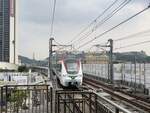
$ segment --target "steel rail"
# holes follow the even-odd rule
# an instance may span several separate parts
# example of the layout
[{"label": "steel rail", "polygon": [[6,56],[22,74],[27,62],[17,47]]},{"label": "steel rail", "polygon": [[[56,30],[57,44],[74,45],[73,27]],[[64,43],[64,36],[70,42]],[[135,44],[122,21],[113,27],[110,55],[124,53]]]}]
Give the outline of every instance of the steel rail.
[{"label": "steel rail", "polygon": [[[111,87],[106,85],[107,84],[104,84],[97,80],[91,79],[92,78],[89,79],[85,77],[84,78],[84,83],[90,84],[91,85],[96,88],[101,88],[108,93],[122,100],[126,101],[126,102],[131,104],[144,110],[148,112],[150,112],[150,103],[149,106],[142,103],[139,101],[143,101],[142,100],[138,101],[137,98],[133,97],[131,97],[131,96],[121,92],[119,92],[123,94],[122,96],[120,93],[120,95],[116,93],[117,92],[113,90],[115,89]],[[132,100],[129,99],[124,96],[125,95],[132,98]]]}]

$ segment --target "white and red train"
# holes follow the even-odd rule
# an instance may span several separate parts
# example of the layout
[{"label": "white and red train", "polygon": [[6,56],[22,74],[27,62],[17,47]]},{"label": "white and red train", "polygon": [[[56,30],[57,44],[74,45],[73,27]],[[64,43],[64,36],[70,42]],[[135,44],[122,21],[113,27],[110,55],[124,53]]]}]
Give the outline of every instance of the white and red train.
[{"label": "white and red train", "polygon": [[63,58],[59,60],[56,60],[55,64],[54,62],[53,64],[54,70],[55,68],[56,75],[58,79],[59,80],[61,85],[66,87],[73,86],[77,86],[77,87],[82,85],[83,77],[82,67],[81,60],[79,58],[71,57],[65,57],[67,58]]}]

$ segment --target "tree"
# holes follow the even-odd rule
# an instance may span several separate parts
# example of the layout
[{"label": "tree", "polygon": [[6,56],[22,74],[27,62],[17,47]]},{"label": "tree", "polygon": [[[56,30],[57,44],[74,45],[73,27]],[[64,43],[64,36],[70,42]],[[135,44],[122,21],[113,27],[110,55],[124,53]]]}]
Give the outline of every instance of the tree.
[{"label": "tree", "polygon": [[12,102],[14,107],[13,110],[18,113],[19,112],[19,108],[22,107],[23,108],[25,104],[23,103],[27,101],[25,101],[27,98],[27,92],[21,90],[17,90],[12,93],[11,94],[8,98],[8,100],[11,104]]}]

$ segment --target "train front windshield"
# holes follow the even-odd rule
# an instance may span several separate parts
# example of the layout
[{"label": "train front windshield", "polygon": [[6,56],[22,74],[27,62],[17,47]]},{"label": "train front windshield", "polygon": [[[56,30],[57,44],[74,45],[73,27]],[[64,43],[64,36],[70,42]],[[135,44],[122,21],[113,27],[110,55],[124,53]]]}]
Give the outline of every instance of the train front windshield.
[{"label": "train front windshield", "polygon": [[77,74],[79,71],[79,62],[77,61],[72,60],[70,61],[66,61],[65,64],[66,69],[68,74]]}]

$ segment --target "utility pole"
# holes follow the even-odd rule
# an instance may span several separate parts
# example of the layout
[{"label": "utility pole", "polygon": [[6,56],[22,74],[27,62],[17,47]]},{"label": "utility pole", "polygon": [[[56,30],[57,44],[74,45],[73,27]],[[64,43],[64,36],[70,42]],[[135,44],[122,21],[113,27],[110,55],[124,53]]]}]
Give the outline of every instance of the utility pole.
[{"label": "utility pole", "polygon": [[111,39],[108,40],[109,44],[110,45],[95,45],[98,47],[105,47],[110,48],[109,53],[109,58],[108,71],[108,80],[110,80],[111,84],[114,84],[114,77],[113,64],[113,40]]},{"label": "utility pole", "polygon": [[137,62],[136,59],[137,61],[136,56],[135,54],[134,59],[134,69],[135,79],[134,88],[134,92],[135,94],[137,89],[136,88],[136,74],[137,76],[136,70],[137,72],[136,67],[137,67],[136,62]]},{"label": "utility pole", "polygon": [[114,40],[110,39],[107,41],[110,43],[109,45],[110,49],[109,56],[110,61],[109,59],[110,67],[110,81],[112,85],[114,82],[114,77],[113,64],[113,41]]},{"label": "utility pole", "polygon": [[53,42],[54,38],[50,38],[49,41],[49,64],[48,62],[49,66],[49,72],[48,77],[51,81],[52,79],[52,67],[51,60],[53,59],[51,59],[53,51]]},{"label": "utility pole", "polygon": [[[13,63],[16,64],[16,42],[15,42],[15,39],[12,42],[14,47],[14,59],[13,59]],[[15,34],[15,33],[14,33]],[[15,37],[14,38],[15,38]]]}]

